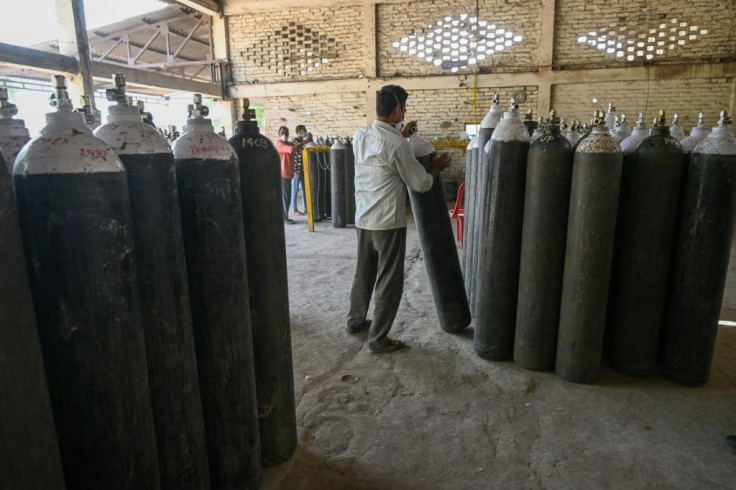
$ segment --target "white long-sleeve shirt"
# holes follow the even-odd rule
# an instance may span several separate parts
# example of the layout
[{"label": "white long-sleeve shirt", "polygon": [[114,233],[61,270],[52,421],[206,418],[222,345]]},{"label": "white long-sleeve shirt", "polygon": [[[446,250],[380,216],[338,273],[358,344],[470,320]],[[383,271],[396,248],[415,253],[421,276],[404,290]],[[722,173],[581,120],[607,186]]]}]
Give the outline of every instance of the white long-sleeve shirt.
[{"label": "white long-sleeve shirt", "polygon": [[355,159],[355,173],[356,227],[369,230],[385,230],[405,227],[406,186],[416,192],[422,193],[430,190],[433,184],[433,178],[416,159],[409,143],[395,127],[387,123],[376,120],[371,126],[359,129],[354,135],[353,148]]}]

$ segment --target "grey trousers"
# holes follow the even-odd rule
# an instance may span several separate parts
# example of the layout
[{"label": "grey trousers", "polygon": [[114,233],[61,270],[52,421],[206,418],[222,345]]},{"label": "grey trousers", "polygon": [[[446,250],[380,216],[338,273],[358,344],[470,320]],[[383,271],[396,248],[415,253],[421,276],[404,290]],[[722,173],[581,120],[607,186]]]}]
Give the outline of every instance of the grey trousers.
[{"label": "grey trousers", "polygon": [[396,229],[375,231],[356,228],[358,241],[357,266],[350,296],[350,309],[347,322],[349,326],[358,326],[365,323],[372,294],[375,288],[375,301],[374,315],[368,336],[369,347],[382,346],[389,342],[388,335],[398,310],[403,290],[406,240],[406,227]]},{"label": "grey trousers", "polygon": [[288,215],[291,199],[292,183],[292,179],[286,179],[282,177],[281,179],[282,189],[282,207],[284,220],[288,219]]}]

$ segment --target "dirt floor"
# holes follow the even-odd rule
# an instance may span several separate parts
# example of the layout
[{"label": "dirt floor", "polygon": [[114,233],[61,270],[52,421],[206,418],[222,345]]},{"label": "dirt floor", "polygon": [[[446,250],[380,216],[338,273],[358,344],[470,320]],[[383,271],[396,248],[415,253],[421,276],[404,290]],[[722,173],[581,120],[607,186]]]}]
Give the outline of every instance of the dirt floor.
[{"label": "dirt floor", "polygon": [[[496,363],[477,358],[472,349],[473,326],[460,334],[446,334],[438,325],[414,224],[409,224],[404,295],[391,335],[408,343],[409,349],[379,356],[369,353],[364,335],[354,336],[344,332],[349,292],[355,265],[356,235],[354,229],[333,229],[330,223],[317,223],[316,233],[308,233],[305,218],[286,228],[291,319],[299,437],[297,453],[287,464],[265,470],[263,489],[464,489],[501,488],[736,488],[736,455],[725,446],[724,437],[736,431],[736,327],[721,326],[710,382],[701,388],[684,388],[655,376],[643,379],[626,378],[604,367],[597,383],[582,386],[564,381],[551,372],[541,373],[526,371],[511,362]],[[724,317],[736,321],[736,261],[732,258]]]}]

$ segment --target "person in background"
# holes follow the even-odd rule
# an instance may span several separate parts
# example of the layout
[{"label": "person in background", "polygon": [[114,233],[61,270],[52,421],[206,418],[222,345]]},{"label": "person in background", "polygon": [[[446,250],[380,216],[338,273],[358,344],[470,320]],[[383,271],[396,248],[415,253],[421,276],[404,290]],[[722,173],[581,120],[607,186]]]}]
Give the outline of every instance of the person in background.
[{"label": "person in background", "polygon": [[[449,166],[448,154],[435,156],[428,171],[417,161],[407,139],[415,122],[400,127],[405,115],[408,94],[401,86],[389,85],[383,87],[377,95],[376,102],[377,120],[370,126],[359,130],[354,134],[353,145],[355,157],[356,226],[358,245],[356,270],[350,296],[350,308],[347,319],[347,332],[352,334],[368,329],[368,347],[372,353],[392,352],[404,347],[404,342],[390,339],[388,335],[398,310],[403,290],[406,240],[406,186],[419,193],[429,191],[440,172]],[[374,320],[367,320],[369,303],[375,289]]]},{"label": "person in background", "polygon": [[157,128],[153,121],[153,115],[149,112],[145,111],[145,106],[143,100],[137,100],[137,106],[143,122],[155,128]]},{"label": "person in background", "polygon": [[289,141],[289,129],[285,126],[281,126],[278,131],[279,139],[275,142],[275,146],[279,154],[281,163],[282,202],[284,222],[287,224],[295,224],[294,220],[290,219],[288,214],[291,198],[291,186],[294,175],[294,165],[295,153],[300,151],[307,143],[311,142],[311,138],[307,136],[301,143],[295,144]]},{"label": "person in background", "polygon": [[[292,181],[291,200],[291,206],[296,216],[303,216],[306,212],[307,208],[306,201],[306,195],[304,187],[304,169],[301,151],[297,151],[294,155],[294,177]],[[297,125],[295,129],[296,137],[292,139],[292,143],[299,144],[306,140],[308,135],[307,128],[303,125]],[[298,210],[297,200],[298,192],[301,187],[304,212]]]}]

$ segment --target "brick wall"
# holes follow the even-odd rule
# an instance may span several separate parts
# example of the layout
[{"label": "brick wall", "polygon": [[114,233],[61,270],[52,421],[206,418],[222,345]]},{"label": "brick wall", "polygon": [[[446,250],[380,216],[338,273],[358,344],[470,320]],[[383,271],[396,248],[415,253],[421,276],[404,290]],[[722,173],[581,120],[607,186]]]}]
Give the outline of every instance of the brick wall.
[{"label": "brick wall", "polygon": [[325,93],[306,96],[274,97],[269,97],[264,100],[265,118],[265,135],[271,139],[276,139],[278,127],[283,125],[288,127],[293,138],[295,125],[304,124],[314,136],[351,136],[360,127],[365,125],[366,117],[366,94],[362,92],[347,92],[345,93]]},{"label": "brick wall", "polygon": [[[448,71],[407,53],[398,50],[391,44],[414,32],[419,34],[431,24],[447,16],[457,17],[461,14],[475,15],[475,2],[466,0],[433,0],[427,1],[386,4],[378,4],[376,19],[377,27],[379,72],[381,76],[442,74]],[[522,41],[491,57],[479,62],[478,67],[482,70],[507,71],[528,71],[535,68],[539,42],[540,2],[531,2],[524,0],[485,0],[480,2],[479,19],[509,30],[524,37]],[[472,68],[459,71],[472,72]]]},{"label": "brick wall", "polygon": [[356,77],[363,72],[363,60],[365,51],[363,33],[364,18],[361,7],[345,6],[347,7],[269,11],[227,17],[233,78],[236,83],[250,83],[257,79],[261,83],[297,80]]},{"label": "brick wall", "polygon": [[[680,63],[690,61],[713,61],[736,58],[736,2],[719,0],[687,0],[631,1],[611,2],[607,0],[556,0],[554,64],[558,66],[577,67],[606,67],[631,64],[625,55],[618,58],[615,54],[608,54],[578,41],[579,37],[592,32],[605,36],[604,44],[610,39],[625,40],[632,37],[647,44],[650,36],[655,37],[654,50],[648,52],[645,47],[633,46],[635,50],[643,49],[645,53],[652,53],[656,63]],[[637,57],[633,62],[640,65],[646,58]],[[665,32],[664,36],[659,35],[662,25]],[[645,32],[646,38],[635,37]],[[662,49],[662,54],[656,54],[656,49]],[[689,39],[692,34],[697,39]],[[650,34],[649,29],[657,31]],[[661,46],[656,43],[663,42]]]},{"label": "brick wall", "polygon": [[[464,131],[466,123],[474,124],[473,95],[471,88],[459,88],[452,90],[411,90],[407,105],[406,121],[416,120],[421,136],[430,141],[459,140],[460,132]],[[493,92],[498,93],[504,106],[508,105],[512,96],[515,92],[522,91],[526,92],[526,99],[519,109],[525,112],[529,108],[536,110],[537,100],[537,87],[520,87],[484,88],[478,90],[478,107],[477,114],[479,123],[489,110]],[[452,156],[452,165],[443,173],[444,179],[459,179],[465,168],[465,158],[462,154],[462,149],[442,149]]]},{"label": "brick wall", "polygon": [[[730,102],[732,79],[728,78],[649,81],[649,90],[646,81],[628,82],[610,82],[590,84],[570,84],[553,86],[551,104],[560,116],[569,119],[579,119],[587,123],[591,118],[594,109],[606,110],[610,101],[615,104],[618,114],[626,113],[631,125],[639,113],[647,107],[646,121],[649,126],[660,109],[665,109],[669,122],[674,112],[679,112],[680,122],[686,133],[697,123],[698,111],[704,111],[708,125],[715,125],[720,111],[728,108]],[[598,99],[598,105],[594,106],[591,101],[594,97]]]}]

